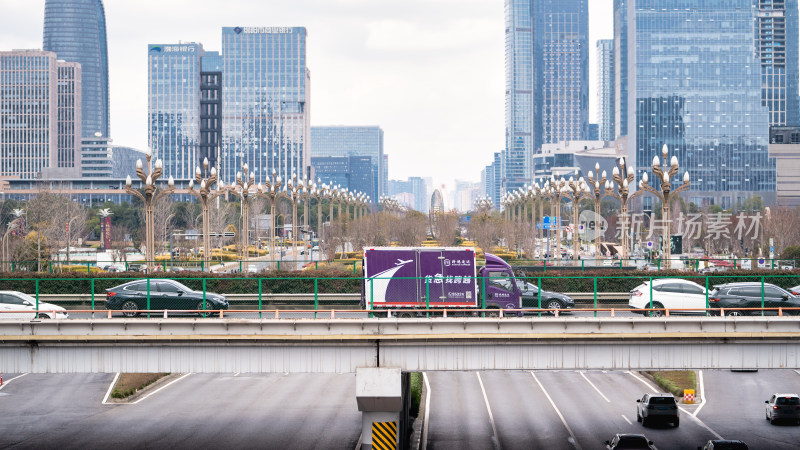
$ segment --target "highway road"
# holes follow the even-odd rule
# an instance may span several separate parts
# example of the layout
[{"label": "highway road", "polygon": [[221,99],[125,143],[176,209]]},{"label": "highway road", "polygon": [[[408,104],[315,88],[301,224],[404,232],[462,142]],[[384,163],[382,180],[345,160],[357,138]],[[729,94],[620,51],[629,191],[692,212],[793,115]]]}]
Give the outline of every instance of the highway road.
[{"label": "highway road", "polygon": [[354,449],[360,435],[361,414],[356,408],[354,374],[331,375],[327,374],[276,375],[192,374],[182,378],[134,404],[102,404],[114,374],[28,374],[12,381],[0,391],[0,448],[191,448]]},{"label": "highway road", "polygon": [[703,371],[706,391],[706,405],[681,405],[681,425],[676,429],[669,425],[643,426],[636,421],[636,400],[646,392],[656,392],[654,384],[639,375],[625,371],[549,371],[427,372],[431,388],[427,448],[440,450],[481,448],[512,449],[546,448],[551,449],[599,449],[617,433],[643,433],[661,449],[693,449],[714,438],[742,439],[753,449],[796,449],[800,428],[793,425],[771,426],[764,418],[764,401],[775,391],[797,392],[800,388],[800,375],[790,370],[774,370],[752,373],[734,373],[726,371]]}]

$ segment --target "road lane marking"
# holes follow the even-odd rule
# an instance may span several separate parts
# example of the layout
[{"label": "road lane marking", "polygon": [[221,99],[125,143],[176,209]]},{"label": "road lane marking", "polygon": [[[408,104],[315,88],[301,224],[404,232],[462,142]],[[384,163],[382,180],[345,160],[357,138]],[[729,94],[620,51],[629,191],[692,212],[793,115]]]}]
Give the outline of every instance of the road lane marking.
[{"label": "road lane marking", "polygon": [[542,390],[544,394],[559,417],[562,423],[565,427],[570,435],[572,441],[570,441],[577,450],[582,450],[573,432],[567,423],[564,417],[561,413],[548,393],[536,376],[534,372],[530,372],[534,379]]},{"label": "road lane marking", "polygon": [[610,401],[593,383],[585,376],[584,372],[580,371],[581,376],[591,385],[594,389],[606,402],[610,403]]},{"label": "road lane marking", "polygon": [[794,370],[794,372],[796,372],[799,376],[800,374],[800,370]]},{"label": "road lane marking", "polygon": [[489,404],[487,395],[479,372],[476,373],[480,386],[485,403],[489,416],[493,434],[493,440],[495,444],[496,448],[500,449],[499,437],[497,432],[493,415],[491,408]]},{"label": "road lane marking", "polygon": [[700,406],[696,409],[692,415],[696,417],[700,411],[706,403],[706,400],[704,394],[704,390],[703,371],[699,369],[698,374],[699,380],[700,398],[701,402]]},{"label": "road lane marking", "polygon": [[241,372],[237,372],[232,376],[237,377],[238,377],[240,373]]},{"label": "road lane marking", "polygon": [[134,402],[128,404],[137,404],[142,401],[148,398],[154,394],[181,380],[192,374],[191,372],[186,374],[185,374],[174,380],[155,390],[151,392],[139,399]]},{"label": "road lane marking", "polygon": [[5,381],[4,382],[2,386],[0,386],[0,390],[1,390],[11,382],[28,374],[29,373],[24,373]]},{"label": "road lane marking", "polygon": [[[721,435],[714,431],[701,420],[684,408],[679,406],[678,408],[686,414],[690,418],[696,422],[716,437],[716,438],[721,440],[724,439]],[[638,376],[631,371],[625,371],[639,381],[644,384],[655,393],[659,392],[651,385],[643,379]]]},{"label": "road lane marking", "polygon": [[632,423],[625,415],[621,415],[621,416],[628,424],[632,424]]},{"label": "road lane marking", "polygon": [[423,372],[423,379],[425,384],[426,390],[425,412],[424,416],[423,431],[422,439],[421,450],[426,450],[427,448],[428,437],[429,421],[430,404],[431,394],[431,390],[430,386],[426,372]]},{"label": "road lane marking", "polygon": [[111,393],[113,388],[118,380],[119,376],[120,378],[120,374],[118,371],[110,384],[108,389],[103,399],[102,404],[109,404],[108,399]]}]

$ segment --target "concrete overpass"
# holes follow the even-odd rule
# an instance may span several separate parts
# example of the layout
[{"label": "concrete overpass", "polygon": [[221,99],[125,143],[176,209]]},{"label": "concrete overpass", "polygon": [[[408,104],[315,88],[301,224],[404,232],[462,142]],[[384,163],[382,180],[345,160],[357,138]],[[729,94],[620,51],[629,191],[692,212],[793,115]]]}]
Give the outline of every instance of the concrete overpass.
[{"label": "concrete overpass", "polygon": [[0,321],[0,372],[76,373],[81,372],[226,372],[261,373],[354,372],[357,367],[396,367],[405,371],[553,369],[607,369],[800,368],[800,317],[758,317],[638,318],[550,318],[536,319],[502,318],[236,320],[232,319],[75,319],[59,321]]}]

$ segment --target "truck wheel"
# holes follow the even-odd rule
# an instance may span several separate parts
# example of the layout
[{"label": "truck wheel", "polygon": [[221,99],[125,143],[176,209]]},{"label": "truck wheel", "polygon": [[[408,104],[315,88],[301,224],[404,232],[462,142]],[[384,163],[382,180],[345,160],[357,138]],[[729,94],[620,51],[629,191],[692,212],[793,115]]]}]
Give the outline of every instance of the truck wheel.
[{"label": "truck wheel", "polygon": [[486,317],[499,317],[500,315],[499,308],[495,306],[493,307],[489,307],[487,308],[488,310],[485,314]]},{"label": "truck wheel", "polygon": [[415,317],[414,316],[414,314],[410,312],[401,312],[396,314],[396,317],[406,319]]}]

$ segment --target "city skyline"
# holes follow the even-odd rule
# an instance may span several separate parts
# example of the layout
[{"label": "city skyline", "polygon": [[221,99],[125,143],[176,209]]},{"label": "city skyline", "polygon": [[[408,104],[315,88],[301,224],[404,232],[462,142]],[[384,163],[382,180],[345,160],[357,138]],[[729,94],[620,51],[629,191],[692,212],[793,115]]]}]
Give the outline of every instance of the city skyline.
[{"label": "city skyline", "polygon": [[[220,51],[219,29],[225,25],[302,26],[308,28],[308,64],[313,76],[314,108],[311,125],[378,125],[387,133],[386,153],[393,156],[390,177],[432,176],[437,184],[452,185],[455,179],[479,180],[481,166],[474,166],[474,159],[487,160],[503,147],[503,7],[479,1],[402,2],[403,12],[396,11],[399,1],[376,6],[366,1],[321,2],[311,1],[263,6],[234,2],[223,7],[214,2],[197,2],[189,12],[182,4],[168,5],[146,1],[134,5],[113,0],[105,1],[109,45],[112,137],[115,144],[145,149],[147,140],[147,96],[146,45],[155,42],[202,42],[207,51]],[[0,8],[9,13],[0,18],[0,36],[9,48],[41,48],[44,1],[0,0]],[[590,1],[590,14],[605,16],[606,33],[598,35],[603,24],[591,27],[590,43],[601,37],[610,37],[611,0]],[[152,31],[143,33],[140,26],[146,17]],[[419,102],[427,96],[435,101]]]}]

